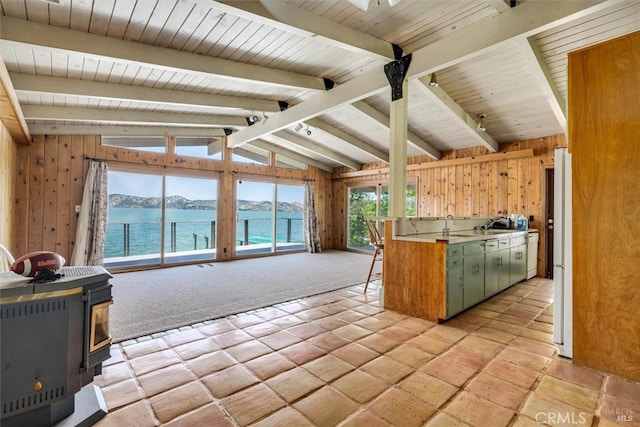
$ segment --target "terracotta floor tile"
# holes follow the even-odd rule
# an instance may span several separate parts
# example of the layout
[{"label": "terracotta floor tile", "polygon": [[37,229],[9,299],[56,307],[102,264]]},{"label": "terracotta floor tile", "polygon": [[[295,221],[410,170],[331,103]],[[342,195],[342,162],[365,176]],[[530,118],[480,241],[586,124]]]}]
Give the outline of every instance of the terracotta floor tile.
[{"label": "terracotta floor tile", "polygon": [[[612,395],[621,399],[640,402],[640,383],[635,383],[616,376],[611,375],[606,378],[604,392],[607,394]],[[640,419],[640,412],[638,416]]]},{"label": "terracotta floor tile", "polygon": [[593,420],[593,415],[582,410],[563,403],[555,399],[539,393],[535,392],[529,396],[521,411],[521,414],[544,424],[556,427],[565,427],[568,425],[580,427],[585,427],[592,426]]},{"label": "terracotta floor tile", "polygon": [[372,331],[362,327],[356,325],[350,324],[351,325],[346,325],[333,330],[332,332],[337,335],[342,337],[350,341],[356,341],[359,339],[372,334]]},{"label": "terracotta floor tile", "polygon": [[409,318],[409,316],[397,312],[391,311],[384,311],[373,316],[373,317],[390,323],[393,324],[397,323],[407,318]]},{"label": "terracotta floor tile", "polygon": [[[545,373],[547,375],[595,390],[600,390],[603,381],[605,377],[600,373],[596,371],[576,365],[568,361],[560,360],[553,360],[551,364]],[[640,391],[639,389],[637,396],[640,396]],[[607,392],[605,388],[605,393]]]},{"label": "terracotta floor tile", "polygon": [[553,316],[551,315],[541,315],[535,318],[535,320],[539,322],[543,322],[545,323],[552,324],[553,322]]},{"label": "terracotta floor tile", "polygon": [[114,411],[110,410],[107,417],[103,418],[96,423],[94,427],[121,427],[127,425],[132,425],[132,420],[135,420],[136,427],[153,427],[157,425],[157,422],[154,414],[149,404],[145,401],[140,401]]},{"label": "terracotta floor tile", "polygon": [[469,425],[457,419],[456,419],[445,413],[439,412],[436,416],[429,420],[425,427],[466,427]]},{"label": "terracotta floor tile", "polygon": [[275,412],[286,405],[286,402],[281,398],[272,390],[264,384],[259,384],[234,394],[221,400],[222,405],[233,417],[241,426],[245,426]]},{"label": "terracotta floor tile", "polygon": [[456,317],[455,318],[448,320],[446,324],[447,326],[456,328],[469,334],[472,333],[481,326],[475,324],[466,322]]},{"label": "terracotta floor tile", "polygon": [[449,358],[446,358],[441,355],[430,361],[422,368],[420,370],[425,373],[432,375],[458,387],[462,386],[468,379],[476,373],[476,371]]},{"label": "terracotta floor tile", "polygon": [[224,319],[220,319],[196,328],[204,334],[208,336],[218,335],[236,329],[228,320]]},{"label": "terracotta floor tile", "polygon": [[134,375],[126,363],[120,363],[116,364],[103,366],[101,375],[94,377],[94,383],[99,386],[102,387],[115,383],[129,379],[133,378]]},{"label": "terracotta floor tile", "polygon": [[488,319],[492,319],[498,316],[501,313],[494,311],[485,309],[477,307],[471,309],[464,313],[468,313],[476,316],[481,317]]},{"label": "terracotta floor tile", "polygon": [[496,320],[520,326],[526,326],[532,322],[534,318],[528,318],[517,316],[511,314],[501,313],[493,320]]},{"label": "terracotta floor tile", "polygon": [[149,401],[157,418],[161,423],[165,423],[181,415],[212,402],[209,392],[203,385],[196,381],[189,383],[178,388],[175,388],[153,397]]},{"label": "terracotta floor tile", "polygon": [[415,330],[401,327],[397,324],[378,331],[378,333],[387,337],[395,340],[404,342],[409,340],[421,334]]},{"label": "terracotta floor tile", "polygon": [[488,320],[487,318],[478,316],[474,314],[470,313],[466,311],[456,316],[456,319],[460,321],[474,325],[479,327],[485,324]]},{"label": "terracotta floor tile", "polygon": [[309,309],[309,305],[301,303],[302,302],[295,302],[291,303],[287,303],[283,304],[278,307],[281,310],[286,312],[290,314],[292,314]]},{"label": "terracotta floor tile", "polygon": [[337,335],[332,332],[327,332],[316,336],[308,340],[307,341],[311,344],[320,348],[328,352],[330,352],[334,350],[350,343],[351,341],[341,337]]},{"label": "terracotta floor tile", "polygon": [[116,409],[140,400],[144,397],[144,392],[137,384],[137,380],[131,379],[112,384],[101,389],[109,411]]},{"label": "terracotta floor tile", "polygon": [[533,353],[548,357],[554,356],[556,349],[552,344],[543,343],[539,341],[535,341],[527,338],[520,337],[516,337],[510,344],[511,348],[519,349],[531,353]]},{"label": "terracotta floor tile", "polygon": [[210,390],[214,397],[221,398],[228,396],[234,393],[257,383],[260,380],[248,370],[240,365],[235,365],[210,375],[206,376],[201,379],[202,383]]},{"label": "terracotta floor tile", "polygon": [[552,324],[535,321],[526,327],[529,329],[538,330],[542,332],[544,332],[552,334],[553,332],[553,326]]},{"label": "terracotta floor tile", "polygon": [[362,339],[357,342],[379,353],[385,353],[401,344],[401,342],[397,340],[387,337],[378,333],[376,333]]},{"label": "terracotta floor tile", "polygon": [[381,354],[366,347],[356,343],[351,343],[335,350],[331,353],[337,357],[355,367],[358,367],[380,355]]},{"label": "terracotta floor tile", "polygon": [[409,392],[397,388],[393,388],[376,398],[370,405],[369,408],[373,413],[389,422],[393,425],[406,427],[421,426],[435,413],[436,409],[432,406],[420,400]]},{"label": "terracotta floor tile", "polygon": [[178,364],[153,371],[144,375],[138,376],[138,380],[147,398],[168,390],[198,379],[195,375],[182,364]]},{"label": "terracotta floor tile", "polygon": [[492,358],[500,351],[504,348],[503,344],[496,343],[496,342],[472,335],[473,336],[468,336],[459,342],[459,345],[464,346],[474,351],[482,354],[487,357]]},{"label": "terracotta floor tile", "polygon": [[422,366],[427,362],[435,357],[435,355],[429,353],[417,348],[417,347],[406,344],[401,344],[401,345],[393,349],[386,353],[387,356],[414,368],[418,368]]},{"label": "terracotta floor tile", "polygon": [[422,334],[408,341],[407,340],[407,344],[418,348],[431,354],[437,355],[445,351],[451,347],[453,343],[434,337],[429,336],[425,334]]},{"label": "terracotta floor tile", "polygon": [[288,332],[299,337],[303,339],[308,339],[326,332],[326,330],[315,325],[309,324],[304,324],[300,325],[287,329],[287,333]]},{"label": "terracotta floor tile", "polygon": [[173,420],[165,425],[167,427],[181,427],[204,426],[206,425],[220,427],[233,427],[233,422],[215,403],[211,403],[194,410]]},{"label": "terracotta floor tile", "polygon": [[389,383],[394,384],[398,382],[411,373],[414,370],[409,366],[399,362],[387,356],[381,356],[360,367],[360,369],[380,378],[381,378]]},{"label": "terracotta floor tile", "polygon": [[494,319],[488,321],[485,325],[487,327],[498,330],[510,333],[518,335],[524,327],[517,325]]},{"label": "terracotta floor tile", "polygon": [[378,417],[367,410],[360,410],[350,417],[343,423],[340,424],[340,427],[388,427],[391,425],[389,423]]},{"label": "terracotta floor tile", "polygon": [[304,321],[308,322],[330,316],[328,313],[318,308],[309,308],[306,310],[295,313],[295,316]]},{"label": "terracotta floor tile", "polygon": [[[533,312],[529,310],[514,308],[514,305],[506,309],[501,313],[504,315],[508,315],[518,317],[522,317],[523,319],[532,320],[540,314],[541,314],[542,310],[537,310]],[[498,316],[499,319],[502,316]]]},{"label": "terracotta floor tile", "polygon": [[280,331],[280,327],[279,327],[274,324],[270,322],[264,322],[258,324],[243,328],[244,331],[253,337],[258,338],[273,334]]},{"label": "terracotta floor tile", "polygon": [[373,332],[376,332],[387,327],[391,325],[389,322],[373,317],[366,317],[359,320],[352,324],[363,327]]},{"label": "terracotta floor tile", "polygon": [[244,366],[251,370],[255,375],[263,381],[280,373],[296,367],[295,363],[284,357],[278,353],[271,353],[264,356],[257,358],[245,363]]},{"label": "terracotta floor tile", "polygon": [[527,311],[533,313],[537,315],[541,313],[546,308],[547,304],[542,303],[538,301],[525,299],[521,299],[521,300],[511,305],[511,307],[518,310]]},{"label": "terracotta floor tile", "polygon": [[471,336],[478,336],[490,340],[504,344],[507,344],[514,339],[517,335],[511,333],[483,326],[476,330]]},{"label": "terracotta floor tile", "polygon": [[429,329],[436,326],[436,323],[426,320],[418,318],[413,317],[409,317],[395,324],[395,326],[413,330],[420,333],[424,332]]},{"label": "terracotta floor tile", "polygon": [[235,359],[239,362],[245,362],[263,355],[270,353],[272,350],[268,346],[257,340],[252,340],[240,344],[236,346],[227,348],[225,351]]},{"label": "terracotta floor tile", "polygon": [[293,369],[282,373],[269,379],[265,383],[285,400],[290,403],[295,401],[307,395],[325,385],[325,383],[302,368],[297,367]]},{"label": "terracotta floor tile", "polygon": [[525,328],[521,331],[520,336],[528,339],[538,341],[552,345],[553,345],[553,337],[552,333],[545,332],[533,329],[532,330],[530,324],[529,327]]},{"label": "terracotta floor tile", "polygon": [[174,347],[183,344],[204,339],[206,336],[199,329],[194,328],[187,330],[169,334],[163,336],[164,341],[166,341],[169,346]]},{"label": "terracotta floor tile", "polygon": [[212,340],[208,338],[207,338],[191,342],[173,347],[173,350],[184,360],[191,359],[207,353],[211,353],[219,350],[219,346]]},{"label": "terracotta floor tile", "polygon": [[375,306],[371,304],[368,304],[359,306],[353,308],[353,310],[369,316],[372,316],[379,313],[383,310],[381,307]]},{"label": "terracotta floor tile", "polygon": [[546,367],[550,360],[549,358],[536,354],[530,353],[513,348],[507,347],[500,353],[499,353],[497,357],[515,364],[521,366],[540,372]]},{"label": "terracotta floor tile", "polygon": [[445,341],[449,342],[454,343],[460,340],[468,334],[466,331],[445,325],[437,325],[424,333],[425,336],[429,336]]},{"label": "terracotta floor tile", "polygon": [[264,320],[269,321],[282,317],[289,315],[290,314],[278,308],[274,307],[268,307],[270,308],[260,309],[255,311],[255,314],[259,317]]},{"label": "terracotta floor tile", "polygon": [[239,329],[235,329],[218,335],[212,336],[211,339],[222,348],[225,348],[237,345],[237,344],[254,339],[252,336],[243,331]]},{"label": "terracotta floor tile", "polygon": [[314,320],[310,324],[324,329],[330,331],[346,325],[353,323],[350,321],[348,322],[334,316],[331,316],[320,319]]},{"label": "terracotta floor tile", "polygon": [[598,401],[598,391],[593,390],[548,376],[544,376],[536,388],[536,393],[542,393],[555,400],[560,401],[580,409],[590,411],[595,411]]},{"label": "terracotta floor tile", "polygon": [[280,331],[280,332],[260,338],[262,342],[274,350],[279,350],[301,341],[301,338],[286,331]]},{"label": "terracotta floor tile", "polygon": [[331,387],[326,386],[307,397],[299,401],[292,406],[312,421],[312,423],[318,426],[334,426],[338,424],[358,409],[358,405]]},{"label": "terracotta floor tile", "polygon": [[[539,427],[541,424],[530,418],[526,416],[518,415],[518,416],[512,427]],[[598,425],[600,426],[598,427],[604,427],[602,426]]]},{"label": "terracotta floor tile", "polygon": [[503,407],[516,411],[524,401],[529,391],[519,388],[513,385],[508,382],[491,375],[480,372],[477,376],[473,378],[465,388],[465,391],[471,392],[480,397]]},{"label": "terracotta floor tile", "polygon": [[334,315],[343,312],[348,309],[338,304],[327,304],[329,305],[319,306],[318,308],[330,315]]},{"label": "terracotta floor tile", "polygon": [[122,348],[120,344],[113,344],[110,349],[110,356],[107,360],[103,362],[103,367],[106,366],[119,363],[125,360]]},{"label": "terracotta floor tile", "polygon": [[640,400],[636,395],[633,400],[622,399],[616,396],[608,395],[605,394],[602,398],[601,406],[598,410],[598,416],[607,420],[616,422],[623,426],[635,427],[640,426]]},{"label": "terracotta floor tile", "polygon": [[457,345],[438,357],[447,358],[457,363],[459,363],[469,367],[477,371],[481,370],[491,359],[491,358],[469,348],[461,345]]},{"label": "terracotta floor tile", "polygon": [[139,375],[174,364],[181,362],[174,350],[165,350],[159,352],[147,354],[143,356],[130,360],[131,367],[135,375]]},{"label": "terracotta floor tile", "polygon": [[437,408],[441,406],[451,398],[454,394],[458,392],[458,388],[433,376],[425,374],[421,372],[415,372],[399,384],[399,387],[407,391],[413,395]]},{"label": "terracotta floor tile", "polygon": [[321,357],[302,365],[302,367],[317,377],[328,383],[336,379],[353,370],[353,366],[330,354]]},{"label": "terracotta floor tile", "polygon": [[187,366],[200,378],[218,371],[238,363],[226,353],[222,350],[214,353],[206,354],[194,359],[192,359],[186,362]]},{"label": "terracotta floor tile", "polygon": [[507,426],[515,414],[515,412],[480,398],[471,393],[463,391],[446,407],[445,412],[462,420],[472,426],[479,427],[486,427],[489,419],[491,427],[498,427]]},{"label": "terracotta floor tile", "polygon": [[257,423],[253,424],[252,427],[272,427],[276,426],[281,427],[293,426],[298,427],[315,427],[312,423],[296,410],[290,407],[286,407],[273,414]]},{"label": "terracotta floor tile", "polygon": [[331,317],[331,318],[345,322],[345,324],[352,324],[367,317],[367,315],[354,309],[361,306],[359,305],[344,311]]},{"label": "terracotta floor tile", "polygon": [[524,389],[530,389],[538,378],[539,377],[539,373],[531,369],[511,363],[505,360],[499,359],[493,359],[483,371],[496,377],[500,378],[520,387]]},{"label": "terracotta floor tile", "polygon": [[299,318],[294,315],[287,315],[271,320],[271,323],[284,330],[285,329],[298,325],[305,323],[302,319]]},{"label": "terracotta floor tile", "polygon": [[128,359],[132,359],[143,356],[158,352],[169,348],[165,341],[161,339],[154,339],[147,341],[133,344],[122,347],[123,350]]},{"label": "terracotta floor tile", "polygon": [[285,348],[280,351],[280,353],[292,361],[297,365],[301,365],[322,356],[328,352],[308,342],[304,341]]},{"label": "terracotta floor tile", "polygon": [[385,381],[366,372],[360,370],[356,370],[347,374],[333,383],[332,386],[352,399],[360,403],[366,403],[387,389],[388,385]]}]

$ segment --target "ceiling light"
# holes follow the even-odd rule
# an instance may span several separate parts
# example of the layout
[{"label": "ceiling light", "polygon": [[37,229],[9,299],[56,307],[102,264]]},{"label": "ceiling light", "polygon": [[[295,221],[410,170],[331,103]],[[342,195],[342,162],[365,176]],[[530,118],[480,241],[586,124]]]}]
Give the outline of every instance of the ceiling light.
[{"label": "ceiling light", "polygon": [[484,120],[487,116],[488,115],[483,113],[478,115],[479,119],[480,119],[477,125],[476,131],[477,130],[478,132],[482,132],[486,131]]},{"label": "ceiling light", "polygon": [[307,125],[306,129],[306,133],[309,137],[312,133],[312,131],[310,130],[308,125]]},{"label": "ceiling light", "polygon": [[[350,3],[356,7],[364,11],[368,11],[372,4],[376,6],[380,6],[380,0],[349,0]],[[391,6],[392,7],[401,1],[402,0],[387,0],[390,7]]]},{"label": "ceiling light", "polygon": [[429,82],[429,86],[434,87],[435,87],[439,86],[436,75],[435,71],[434,73],[431,74],[431,77]]},{"label": "ceiling light", "polygon": [[295,127],[295,132],[300,132],[298,131],[302,130],[303,126],[301,123],[298,123]]}]

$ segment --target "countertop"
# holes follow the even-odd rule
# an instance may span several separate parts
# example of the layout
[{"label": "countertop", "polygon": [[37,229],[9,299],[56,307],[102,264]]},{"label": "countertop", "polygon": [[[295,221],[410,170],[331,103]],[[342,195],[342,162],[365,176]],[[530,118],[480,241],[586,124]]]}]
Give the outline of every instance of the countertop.
[{"label": "countertop", "polygon": [[397,240],[430,243],[435,243],[439,242],[452,244],[476,241],[484,241],[493,239],[526,236],[529,230],[525,231],[521,231],[509,229],[474,230],[452,230],[448,235],[444,235],[442,232],[422,233],[403,235],[394,235],[393,238]]}]

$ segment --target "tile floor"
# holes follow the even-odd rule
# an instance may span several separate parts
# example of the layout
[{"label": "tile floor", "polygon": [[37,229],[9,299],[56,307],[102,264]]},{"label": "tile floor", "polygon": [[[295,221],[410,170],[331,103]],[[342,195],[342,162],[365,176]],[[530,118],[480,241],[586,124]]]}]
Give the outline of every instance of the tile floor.
[{"label": "tile floor", "polygon": [[365,296],[361,285],[116,344],[95,383],[101,387],[110,412],[97,426],[370,426],[530,426],[542,424],[588,426],[640,426],[640,384],[574,365],[556,355],[552,342],[552,281],[535,278],[512,287],[441,325],[380,308],[375,285]]}]

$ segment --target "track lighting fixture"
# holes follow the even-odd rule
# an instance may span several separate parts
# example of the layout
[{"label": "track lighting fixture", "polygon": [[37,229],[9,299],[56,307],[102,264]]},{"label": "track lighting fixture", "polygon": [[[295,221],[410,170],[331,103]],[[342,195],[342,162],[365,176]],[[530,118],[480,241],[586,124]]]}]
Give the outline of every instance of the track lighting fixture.
[{"label": "track lighting fixture", "polygon": [[431,75],[429,83],[429,86],[434,87],[440,86],[439,85],[437,79],[436,74],[434,71]]},{"label": "track lighting fixture", "polygon": [[487,116],[488,115],[483,113],[478,115],[479,119],[476,130],[479,132],[482,132],[486,131],[484,120]]},{"label": "track lighting fixture", "polygon": [[311,136],[312,132],[309,128],[309,127],[307,124],[306,130],[306,134],[309,136]]},{"label": "track lighting fixture", "polygon": [[295,127],[295,132],[298,132],[302,130],[303,126],[301,123],[298,123]]}]

